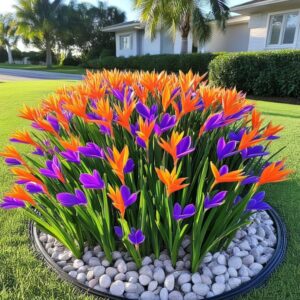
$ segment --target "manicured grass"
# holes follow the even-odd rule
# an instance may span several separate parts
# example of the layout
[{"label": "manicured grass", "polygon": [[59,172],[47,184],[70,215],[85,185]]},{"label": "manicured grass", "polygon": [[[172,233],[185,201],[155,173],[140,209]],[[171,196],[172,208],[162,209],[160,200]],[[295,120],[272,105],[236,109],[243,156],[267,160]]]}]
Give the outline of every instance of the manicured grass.
[{"label": "manicured grass", "polygon": [[[82,294],[69,285],[58,280],[56,274],[45,268],[43,263],[36,258],[30,247],[28,233],[27,221],[21,210],[5,212],[0,211],[0,299],[93,299]],[[272,277],[265,287],[261,288],[242,298],[247,300],[254,299],[259,300],[300,299],[300,293],[299,279],[300,275],[300,230],[299,222],[300,214],[300,174],[297,172],[292,176],[290,181],[268,187],[269,202],[276,207],[285,221],[288,229],[289,239],[288,253],[285,262]],[[9,136],[14,130],[23,128],[28,123],[16,117],[22,102],[32,106],[48,93],[65,84],[72,84],[72,82],[62,81],[29,81],[25,82],[0,83],[0,150],[6,144]],[[267,119],[285,126],[285,130],[280,140],[274,143],[274,150],[287,146],[280,155],[288,158],[287,162],[290,168],[296,171],[300,168],[300,106],[257,101],[257,106],[264,114]],[[2,160],[0,166],[0,197],[9,189],[13,180]]]},{"label": "manicured grass", "polygon": [[39,71],[52,72],[64,73],[75,74],[85,74],[87,70],[81,67],[73,66],[63,66],[53,65],[52,68],[48,69],[47,70],[46,66],[36,65],[13,64],[14,65],[4,63],[0,63],[0,68],[16,69],[31,70]]}]

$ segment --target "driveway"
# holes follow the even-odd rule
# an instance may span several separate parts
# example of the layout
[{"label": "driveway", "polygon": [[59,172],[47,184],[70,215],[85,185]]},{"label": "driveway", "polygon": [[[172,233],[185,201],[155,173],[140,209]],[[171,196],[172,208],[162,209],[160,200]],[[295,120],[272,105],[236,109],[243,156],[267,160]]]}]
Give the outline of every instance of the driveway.
[{"label": "driveway", "polygon": [[35,80],[79,80],[83,79],[84,75],[70,74],[54,72],[38,71],[28,70],[14,69],[10,69],[0,68],[0,82],[7,81],[14,81]]}]

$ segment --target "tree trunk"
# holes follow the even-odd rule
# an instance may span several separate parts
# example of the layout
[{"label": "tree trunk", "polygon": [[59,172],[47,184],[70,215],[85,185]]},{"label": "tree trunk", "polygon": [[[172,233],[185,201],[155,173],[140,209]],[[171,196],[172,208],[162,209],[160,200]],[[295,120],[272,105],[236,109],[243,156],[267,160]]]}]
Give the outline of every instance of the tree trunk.
[{"label": "tree trunk", "polygon": [[46,64],[47,68],[51,68],[52,66],[52,60],[51,45],[49,41],[46,41]]},{"label": "tree trunk", "polygon": [[8,62],[9,64],[13,64],[14,60],[13,62],[13,57],[11,49],[9,45],[6,45],[6,49],[8,54]]},{"label": "tree trunk", "polygon": [[180,26],[181,36],[182,40],[181,41],[181,54],[186,54],[188,51],[188,37],[190,30],[190,18],[189,14],[185,14],[182,18]]},{"label": "tree trunk", "polygon": [[181,54],[187,54],[188,50],[188,37],[183,35],[181,37]]}]

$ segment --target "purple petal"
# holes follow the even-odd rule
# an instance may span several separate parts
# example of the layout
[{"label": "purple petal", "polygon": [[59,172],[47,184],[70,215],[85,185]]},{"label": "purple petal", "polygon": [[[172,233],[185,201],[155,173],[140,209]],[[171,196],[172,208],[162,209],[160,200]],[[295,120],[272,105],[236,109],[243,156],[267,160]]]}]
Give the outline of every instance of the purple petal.
[{"label": "purple petal", "polygon": [[85,147],[78,147],[79,152],[83,155],[87,157],[91,157],[103,159],[105,158],[105,155],[103,149],[98,146],[97,144],[93,143],[89,142],[91,143],[87,143]]},{"label": "purple petal", "polygon": [[136,141],[139,146],[145,149],[146,148],[146,144],[140,137],[136,137]]},{"label": "purple petal", "polygon": [[259,181],[259,177],[255,176],[250,176],[246,178],[241,182],[241,185],[253,184],[258,182]]},{"label": "purple petal", "polygon": [[33,182],[30,182],[26,184],[26,188],[29,193],[33,194],[40,193],[44,193],[43,187],[42,186],[38,184]]},{"label": "purple petal", "polygon": [[60,193],[56,195],[57,199],[63,206],[70,207],[76,205],[78,205],[80,202],[75,195],[74,195],[70,193]]},{"label": "purple petal", "polygon": [[56,118],[50,114],[48,114],[47,119],[47,120],[55,131],[58,132],[59,132],[60,128],[59,122],[58,122],[57,118]]},{"label": "purple petal", "polygon": [[84,192],[78,189],[75,189],[75,194],[79,202],[78,204],[81,205],[87,204],[87,200],[85,195]]},{"label": "purple petal", "polygon": [[19,160],[12,158],[7,158],[6,157],[5,162],[8,166],[20,165],[22,164]]},{"label": "purple petal", "polygon": [[190,136],[186,136],[177,144],[176,148],[176,152],[177,158],[180,158],[186,155],[187,155],[195,150],[195,148],[190,148],[191,146],[191,138]]},{"label": "purple petal", "polygon": [[119,226],[114,226],[114,229],[115,233],[119,239],[122,239],[123,237],[123,231],[121,227]]},{"label": "purple petal", "polygon": [[220,175],[224,175],[228,173],[229,171],[229,169],[227,165],[223,165],[219,170]]},{"label": "purple petal", "polygon": [[79,152],[77,151],[68,150],[60,153],[68,162],[70,162],[80,164],[80,159]]},{"label": "purple petal", "polygon": [[195,206],[194,204],[190,204],[188,205],[183,209],[182,216],[183,218],[187,218],[192,216],[194,215],[196,211]]},{"label": "purple petal", "polygon": [[129,158],[124,168],[124,173],[129,173],[133,171],[135,165],[133,159]]},{"label": "purple petal", "polygon": [[20,208],[24,208],[26,206],[24,202],[20,200],[14,198],[8,197],[6,197],[2,200],[4,201],[0,203],[0,206],[1,208],[6,210]]}]

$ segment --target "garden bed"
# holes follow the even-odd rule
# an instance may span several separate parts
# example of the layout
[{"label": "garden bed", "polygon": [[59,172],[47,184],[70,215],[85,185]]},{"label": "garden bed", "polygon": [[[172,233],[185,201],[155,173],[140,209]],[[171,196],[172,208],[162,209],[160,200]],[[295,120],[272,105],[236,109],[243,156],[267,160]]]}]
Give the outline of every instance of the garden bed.
[{"label": "garden bed", "polygon": [[119,299],[171,299],[201,299],[205,298],[218,299],[231,299],[247,292],[262,285],[281,262],[284,257],[287,244],[285,226],[276,212],[273,209],[267,212],[259,212],[250,217],[253,221],[250,225],[238,232],[226,251],[206,255],[197,273],[191,274],[189,267],[189,240],[187,236],[183,241],[181,251],[175,269],[171,264],[166,251],[161,252],[159,259],[155,259],[153,255],[144,257],[142,267],[138,270],[127,252],[117,251],[113,253],[113,263],[109,264],[99,246],[90,249],[86,248],[81,260],[74,258],[72,254],[52,237],[38,231],[31,221],[30,226],[30,232],[33,245],[38,253],[61,278],[94,295]]}]

